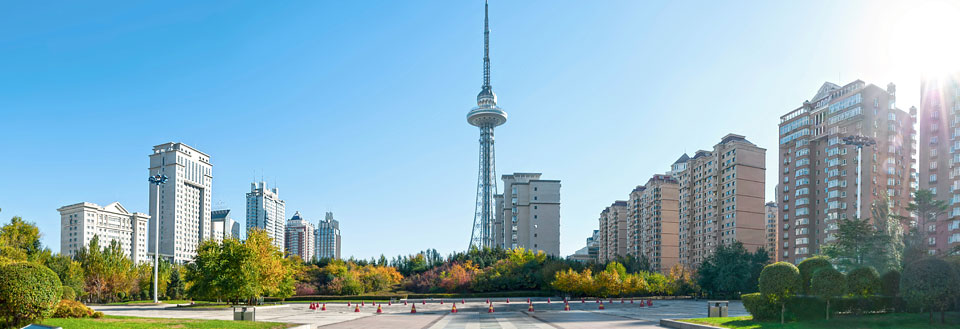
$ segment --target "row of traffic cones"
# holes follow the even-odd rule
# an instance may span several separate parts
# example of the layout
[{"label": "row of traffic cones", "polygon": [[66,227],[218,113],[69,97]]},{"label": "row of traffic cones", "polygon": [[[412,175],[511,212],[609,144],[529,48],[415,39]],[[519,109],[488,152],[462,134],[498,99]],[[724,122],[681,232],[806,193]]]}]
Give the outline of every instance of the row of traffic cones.
[{"label": "row of traffic cones", "polygon": [[[309,309],[316,310],[326,311],[326,307],[325,303],[310,303]],[[639,304],[641,307],[648,306],[652,306],[653,304],[652,300],[641,300]],[[495,311],[492,302],[491,304],[487,298],[488,308],[488,313],[494,313]],[[528,312],[534,312],[534,306],[528,297]],[[365,302],[361,302],[361,304],[353,304],[355,307],[354,312],[360,312],[360,306],[364,306]],[[564,297],[564,311],[569,311],[570,307],[568,301]],[[605,306],[601,300],[597,299],[598,307],[599,310],[604,310]],[[455,302],[451,308],[451,313],[458,313]],[[376,306],[378,306],[376,313],[383,313],[382,308],[382,303]],[[411,308],[411,313],[416,313],[415,303]],[[550,298],[547,298],[547,304],[551,303]],[[581,298],[581,303],[585,303],[585,299]],[[631,299],[629,303],[633,304],[635,300]],[[461,299],[461,304],[465,304],[465,301]],[[348,301],[348,307],[352,304]],[[392,302],[388,302],[388,305],[392,305]],[[623,298],[620,303],[624,303]],[[403,305],[407,305],[406,300]],[[443,303],[441,299],[441,304]]]}]

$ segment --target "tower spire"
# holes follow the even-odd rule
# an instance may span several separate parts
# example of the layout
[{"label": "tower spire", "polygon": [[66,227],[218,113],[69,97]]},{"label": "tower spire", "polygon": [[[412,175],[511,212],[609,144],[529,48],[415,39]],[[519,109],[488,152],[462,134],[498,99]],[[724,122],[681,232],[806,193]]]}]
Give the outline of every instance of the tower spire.
[{"label": "tower spire", "polygon": [[485,8],[484,31],[484,47],[483,70],[483,89],[491,89],[490,80],[490,70],[489,47],[489,36],[490,28],[489,30],[488,9],[488,0],[485,0]]}]

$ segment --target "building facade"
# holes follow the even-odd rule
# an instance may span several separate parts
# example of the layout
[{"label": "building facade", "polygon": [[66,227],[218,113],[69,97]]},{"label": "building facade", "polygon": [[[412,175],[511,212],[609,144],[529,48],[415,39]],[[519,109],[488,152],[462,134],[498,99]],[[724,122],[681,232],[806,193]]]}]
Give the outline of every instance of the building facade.
[{"label": "building facade", "polygon": [[310,261],[316,258],[316,238],[317,232],[315,226],[308,221],[303,219],[298,211],[286,222],[285,243],[285,253],[287,256],[296,255],[305,261]]},{"label": "building facade", "polygon": [[917,223],[921,232],[925,234],[925,243],[929,254],[933,255],[946,253],[960,245],[960,75],[952,75],[933,79],[923,79],[921,86],[920,110],[918,114],[920,147],[919,188],[932,191],[937,199],[948,203],[947,211],[936,220]]},{"label": "building facade", "polygon": [[219,243],[228,238],[233,238],[240,239],[240,224],[231,218],[229,209],[225,209],[223,210],[215,210],[211,212],[212,238]]},{"label": "building facade", "polygon": [[97,236],[101,248],[109,246],[112,241],[117,241],[125,254],[136,264],[148,261],[147,252],[147,240],[149,215],[141,213],[130,213],[116,201],[104,207],[91,203],[83,202],[62,207],[57,209],[61,216],[61,254],[72,257],[81,249],[89,246],[90,240]]},{"label": "building facade", "polygon": [[246,229],[249,237],[249,232],[254,229],[263,229],[272,240],[273,245],[282,250],[285,248],[285,202],[279,198],[279,193],[278,188],[268,189],[266,182],[261,182],[257,183],[251,183],[251,191],[246,194]]},{"label": "building facade", "polygon": [[766,245],[765,247],[772,261],[779,261],[779,241],[777,227],[779,225],[778,216],[778,207],[776,202],[771,201],[765,204],[766,232]]},{"label": "building facade", "polygon": [[750,252],[765,246],[764,192],[765,180],[765,150],[748,141],[743,135],[727,134],[711,151],[699,150],[682,165],[674,164],[672,168],[683,168],[673,174],[679,183],[680,239],[679,248],[681,265],[694,269],[721,244],[727,245],[740,241]]},{"label": "building facade", "polygon": [[333,212],[326,212],[324,219],[319,222],[316,229],[316,254],[319,259],[341,259],[341,234],[338,220],[334,219]]},{"label": "building facade", "polygon": [[[182,143],[171,142],[155,146],[149,158],[150,164],[149,171],[150,177],[161,173],[169,178],[165,184],[160,185],[159,196],[155,185],[149,183],[149,196],[150,218],[148,240],[148,252],[152,256],[155,246],[154,220],[159,220],[160,228],[160,256],[174,263],[191,262],[196,254],[196,248],[201,240],[212,237],[211,211],[212,166],[209,155]],[[159,209],[156,207],[159,198]]]},{"label": "building facade", "polygon": [[559,255],[560,217],[560,180],[543,180],[540,173],[515,173],[508,175],[502,175],[504,194],[495,195],[496,210],[495,231],[494,238],[497,246],[505,248],[521,248],[542,251],[549,255]]},{"label": "building facade", "polygon": [[599,224],[598,259],[599,262],[604,263],[627,255],[629,242],[628,237],[629,224],[628,226],[629,209],[627,201],[620,201],[618,200],[603,210],[600,215]]},{"label": "building facade", "polygon": [[[857,80],[842,86],[827,82],[823,84],[811,100],[781,117],[779,136],[778,227],[778,259],[796,264],[809,257],[823,252],[822,246],[834,240],[840,220],[858,217],[871,219],[871,206],[886,207],[891,215],[910,216],[906,208],[910,200],[915,170],[913,136],[914,116],[896,107],[896,87],[891,83],[885,89]],[[859,163],[857,147],[846,145],[843,139],[850,136],[862,136],[874,141],[876,145],[863,147]],[[931,140],[935,143],[941,142],[948,143],[942,136]],[[858,173],[863,177],[858,183]]]},{"label": "building facade", "polygon": [[629,253],[636,257],[648,259],[652,270],[666,273],[680,261],[679,244],[679,182],[671,176],[658,174],[649,179],[647,183],[634,189],[630,195],[629,205],[630,209],[628,227],[630,244],[628,247]]}]

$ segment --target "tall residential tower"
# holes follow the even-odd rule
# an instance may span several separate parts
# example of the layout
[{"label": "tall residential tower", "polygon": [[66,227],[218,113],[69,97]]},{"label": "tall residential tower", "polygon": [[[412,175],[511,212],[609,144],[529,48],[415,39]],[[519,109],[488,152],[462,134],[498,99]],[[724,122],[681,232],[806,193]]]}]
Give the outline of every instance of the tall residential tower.
[{"label": "tall residential tower", "polygon": [[[153,254],[155,247],[154,219],[160,219],[160,256],[176,263],[191,262],[196,254],[196,248],[202,239],[212,238],[211,219],[211,208],[212,165],[208,155],[182,143],[170,142],[153,147],[153,152],[149,157],[150,164],[149,171],[150,176],[161,174],[169,177],[168,181],[160,186],[159,195],[154,184],[149,185],[149,195],[150,217],[148,240],[148,253]],[[158,197],[160,208],[156,208]]]},{"label": "tall residential tower", "polygon": [[937,199],[948,203],[947,211],[938,218],[917,223],[921,232],[925,235],[924,243],[926,251],[931,255],[944,254],[960,246],[960,74],[924,80],[921,85],[921,96],[919,117],[920,153],[920,188],[932,191]]},{"label": "tall residential tower", "polygon": [[251,192],[246,194],[246,217],[247,237],[252,229],[263,229],[271,239],[273,245],[283,250],[285,241],[284,235],[285,231],[285,202],[279,198],[279,194],[278,188],[268,189],[266,182],[261,182],[257,183],[251,183]]},{"label": "tall residential tower", "polygon": [[506,248],[523,248],[538,251],[543,251],[549,255],[559,255],[560,219],[560,181],[540,179],[541,173],[516,173],[509,175],[503,175],[504,193],[496,195],[497,210],[494,235],[495,239],[495,246]]},{"label": "tall residential tower", "polygon": [[332,212],[326,212],[324,220],[319,221],[316,231],[316,254],[318,259],[340,259],[341,255],[341,234],[339,226],[339,222],[335,220]]}]

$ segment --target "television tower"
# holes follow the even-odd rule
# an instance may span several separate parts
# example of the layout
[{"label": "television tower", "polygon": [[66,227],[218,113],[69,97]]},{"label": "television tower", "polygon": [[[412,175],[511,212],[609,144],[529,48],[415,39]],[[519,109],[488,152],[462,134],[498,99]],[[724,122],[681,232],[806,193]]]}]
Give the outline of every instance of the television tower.
[{"label": "television tower", "polygon": [[494,247],[494,196],[497,190],[495,167],[494,128],[505,123],[507,119],[507,113],[496,105],[496,96],[492,89],[490,81],[489,39],[488,2],[485,2],[484,38],[483,77],[483,86],[477,97],[477,106],[467,113],[467,122],[480,129],[480,139],[479,170],[474,223],[470,243],[470,248]]}]

